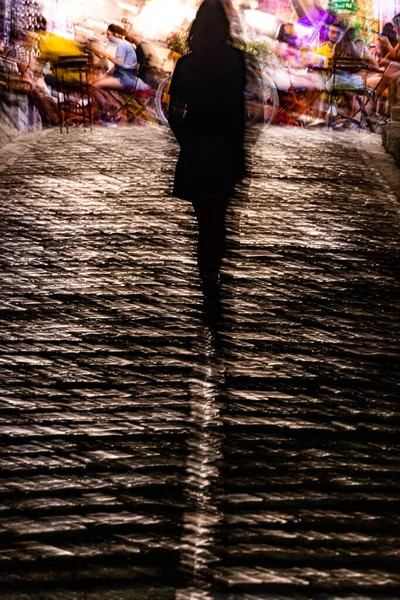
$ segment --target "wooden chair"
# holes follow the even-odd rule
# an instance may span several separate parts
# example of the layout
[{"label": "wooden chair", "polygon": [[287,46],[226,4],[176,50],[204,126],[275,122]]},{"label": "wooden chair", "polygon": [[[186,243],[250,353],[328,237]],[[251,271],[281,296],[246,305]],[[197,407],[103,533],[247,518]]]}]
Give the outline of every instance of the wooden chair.
[{"label": "wooden chair", "polygon": [[61,133],[65,125],[67,132],[71,123],[79,124],[91,128],[93,124],[93,102],[91,81],[92,77],[92,58],[90,54],[85,54],[80,56],[66,56],[60,57],[53,67],[56,88],[58,92],[58,108]]},{"label": "wooden chair", "polygon": [[154,104],[155,91],[150,89],[145,91],[137,91],[133,90],[132,92],[124,91],[119,91],[116,100],[118,107],[114,114],[114,118],[118,117],[121,113],[125,114],[127,123],[134,122],[143,121],[155,124],[159,122]]},{"label": "wooden chair", "polygon": [[[347,121],[353,124],[361,131],[366,123],[372,133],[374,128],[370,117],[366,109],[366,106],[370,100],[372,94],[366,85],[366,78],[368,70],[368,66],[362,58],[334,57],[328,62],[328,75],[326,85],[326,90],[328,94],[328,129],[334,129],[337,125]],[[352,107],[348,115],[340,113],[338,105],[344,97],[352,99]]]}]

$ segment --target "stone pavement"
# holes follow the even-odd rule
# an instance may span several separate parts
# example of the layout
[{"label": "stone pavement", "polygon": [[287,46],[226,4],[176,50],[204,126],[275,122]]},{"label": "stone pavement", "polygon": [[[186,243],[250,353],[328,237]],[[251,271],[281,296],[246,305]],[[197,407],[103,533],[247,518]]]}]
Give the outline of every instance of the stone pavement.
[{"label": "stone pavement", "polygon": [[203,325],[195,259],[195,224],[189,205],[168,196],[177,148],[165,130],[148,126],[114,130],[72,131],[67,135],[53,131],[20,139],[3,150],[1,169],[0,407],[0,534],[1,600],[126,600],[307,600],[400,598],[399,449],[399,203],[390,184],[398,175],[376,144],[376,137],[351,136],[296,130],[270,129],[263,134],[254,155],[254,174],[246,203],[233,206],[229,215],[231,241],[224,268],[223,300],[226,317],[216,332]]},{"label": "stone pavement", "polygon": [[391,110],[391,117],[387,124],[382,127],[381,136],[382,134],[382,144],[387,152],[391,154],[395,159],[400,168],[400,107],[393,107]]}]

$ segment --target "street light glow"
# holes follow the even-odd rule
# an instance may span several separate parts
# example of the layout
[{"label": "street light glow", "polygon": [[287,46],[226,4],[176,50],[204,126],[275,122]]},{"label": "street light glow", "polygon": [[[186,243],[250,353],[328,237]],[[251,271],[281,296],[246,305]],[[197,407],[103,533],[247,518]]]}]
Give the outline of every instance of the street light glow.
[{"label": "street light glow", "polygon": [[145,5],[135,21],[135,28],[144,33],[150,38],[165,37],[170,33],[181,28],[185,21],[189,22],[193,20],[196,12],[195,3],[187,3],[180,0],[152,0]]}]

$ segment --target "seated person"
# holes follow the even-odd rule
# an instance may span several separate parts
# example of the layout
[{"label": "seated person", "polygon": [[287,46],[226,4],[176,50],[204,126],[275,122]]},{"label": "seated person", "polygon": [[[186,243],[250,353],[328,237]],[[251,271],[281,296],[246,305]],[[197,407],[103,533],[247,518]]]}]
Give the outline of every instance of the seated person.
[{"label": "seated person", "polygon": [[[50,70],[44,77],[46,84],[51,88],[57,88],[58,82],[54,72],[55,64],[64,58],[77,58],[83,55],[83,47],[75,41],[46,31],[47,24],[46,21],[43,17],[41,20],[41,29],[37,33],[38,55],[34,71],[43,75],[46,66],[50,66]],[[63,73],[64,81],[68,84],[75,85],[79,84],[80,80],[78,74],[72,70],[65,69]]]},{"label": "seated person", "polygon": [[317,90],[324,90],[324,81],[322,77],[319,73],[311,72],[307,71],[308,61],[303,59],[307,53],[298,48],[293,25],[289,23],[282,24],[278,32],[275,50],[277,61],[277,66],[274,72],[273,78],[276,86],[279,90],[290,90],[292,85],[294,89]]},{"label": "seated person", "polygon": [[155,90],[158,86],[160,77],[160,71],[161,63],[156,49],[153,44],[144,39],[137,31],[131,29],[125,33],[125,38],[136,46],[136,52],[138,64],[138,73],[141,79]]},{"label": "seated person", "polygon": [[291,23],[286,23],[281,25],[277,33],[275,50],[278,60],[290,66],[296,67],[299,59],[299,53],[297,41],[293,24]]},{"label": "seated person", "polygon": [[[359,59],[367,68],[379,71],[379,66],[370,53],[365,53],[356,42],[358,33],[357,29],[353,27],[349,27],[345,31],[341,39],[335,45],[333,53],[333,57],[344,58],[350,58]],[[334,85],[337,90],[341,87],[358,89],[364,87],[364,73],[361,69],[359,73],[343,71],[334,75],[327,80],[326,88],[328,92],[332,90]]]},{"label": "seated person", "polygon": [[94,95],[102,113],[101,118],[103,122],[107,123],[112,122],[110,115],[106,114],[107,102],[103,91],[112,90],[132,92],[137,91],[144,92],[150,89],[148,85],[137,76],[137,59],[135,51],[131,44],[124,37],[125,30],[117,25],[111,23],[107,30],[107,38],[109,42],[116,45],[116,52],[115,57],[92,47],[93,52],[106,58],[115,65],[111,71],[100,77],[93,84]]},{"label": "seated person", "polygon": [[[331,75],[327,81],[326,86],[327,92],[343,89],[341,96],[342,101],[341,108],[342,116],[349,117],[357,113],[360,107],[360,95],[352,93],[352,90],[357,91],[364,90],[367,86],[367,69],[380,71],[378,64],[370,53],[364,53],[360,46],[356,44],[358,34],[358,30],[353,27],[349,27],[345,31],[341,39],[335,45],[332,58],[355,59],[355,67],[338,71]],[[364,103],[365,110],[368,110],[367,103]],[[370,111],[373,105],[368,104]]]},{"label": "seated person", "polygon": [[[365,76],[366,86],[370,89],[374,89],[381,77],[382,70],[379,66],[379,60],[377,60],[375,53],[372,53],[365,43],[363,39],[359,38],[355,39],[355,44],[359,50],[361,57],[365,63],[366,67],[368,71]],[[380,48],[378,48],[379,53]]]},{"label": "seated person", "polygon": [[81,56],[83,52],[81,47],[74,41],[52,33],[50,33],[46,30],[47,24],[44,18],[42,20],[42,28],[37,32],[38,58],[43,64],[50,63],[54,63],[58,61],[60,57],[64,57]]},{"label": "seated person", "polygon": [[31,60],[31,55],[25,43],[25,35],[23,31],[19,29],[15,30],[10,38],[10,47],[7,53],[7,58],[12,58],[16,61],[18,68],[19,74],[23,77],[27,74],[28,70]]},{"label": "seated person", "polygon": [[[400,12],[392,20],[394,30],[396,33],[398,42],[395,47],[385,54],[384,58],[380,60],[379,65],[385,68],[383,75],[375,89],[378,101],[382,98],[387,89],[388,91],[388,104],[387,111],[390,115],[390,109],[397,104],[397,96],[398,92],[397,85],[397,81],[400,77]],[[386,49],[388,49],[388,44],[385,45]]]},{"label": "seated person", "polygon": [[[381,37],[375,42],[377,43],[372,42],[368,47],[371,54],[379,64],[380,60],[393,48],[389,41],[386,37]],[[388,49],[386,49],[386,44],[388,44]]]},{"label": "seated person", "polygon": [[101,44],[99,40],[95,38],[90,38],[84,41],[84,45],[86,52],[90,53],[92,62],[91,69],[91,76],[90,83],[93,83],[98,80],[109,71],[109,65],[107,59],[103,56],[101,56],[102,52]]},{"label": "seated person", "polygon": [[396,29],[393,24],[392,22],[388,22],[383,26],[382,30],[381,37],[385,37],[389,42],[392,47],[396,46],[397,42],[397,38]]},{"label": "seated person", "polygon": [[335,45],[339,40],[342,33],[342,28],[339,22],[334,22],[329,25],[328,32],[328,41],[318,48],[313,49],[314,53],[319,57],[325,58],[325,66],[327,66],[329,59],[332,58]]},{"label": "seated person", "polygon": [[59,122],[57,104],[43,78],[43,70],[45,62],[40,63],[33,51],[33,40],[21,30],[16,30],[13,35],[11,48],[8,55],[16,60],[20,77],[30,83],[29,89],[27,93],[38,110],[43,125],[55,125]]},{"label": "seated person", "polygon": [[367,60],[370,55],[370,54],[369,50],[364,41],[362,38],[358,37],[359,38],[356,38],[354,42],[358,49],[360,53],[361,58],[362,58]]},{"label": "seated person", "polygon": [[386,37],[382,37],[377,40],[376,44],[370,45],[368,49],[369,51],[369,56],[374,60],[369,65],[372,71],[367,73],[367,87],[372,90],[374,90],[380,81],[383,73],[385,69],[379,66],[380,62],[383,58],[389,51],[393,49],[389,41]]}]

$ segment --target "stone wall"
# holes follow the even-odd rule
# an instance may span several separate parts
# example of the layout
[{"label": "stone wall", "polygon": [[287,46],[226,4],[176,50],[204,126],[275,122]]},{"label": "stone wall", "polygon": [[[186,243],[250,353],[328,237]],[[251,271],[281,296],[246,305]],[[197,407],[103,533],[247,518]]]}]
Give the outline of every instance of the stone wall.
[{"label": "stone wall", "polygon": [[41,129],[41,118],[36,108],[32,103],[28,96],[25,92],[6,90],[0,90],[0,147],[9,142],[14,138],[21,133],[33,132]]},{"label": "stone wall", "polygon": [[397,162],[400,164],[400,107],[396,107],[391,109],[391,120],[382,130],[382,143],[386,151],[393,155]]}]

